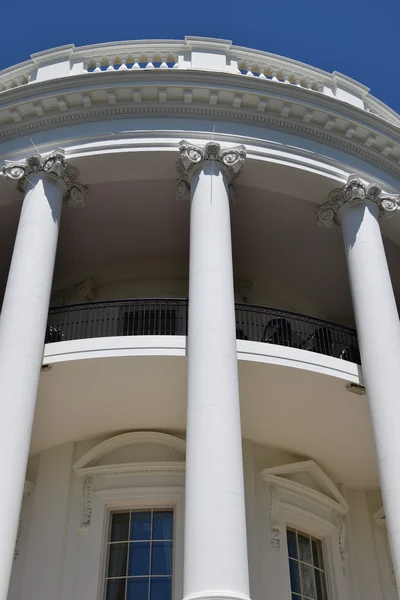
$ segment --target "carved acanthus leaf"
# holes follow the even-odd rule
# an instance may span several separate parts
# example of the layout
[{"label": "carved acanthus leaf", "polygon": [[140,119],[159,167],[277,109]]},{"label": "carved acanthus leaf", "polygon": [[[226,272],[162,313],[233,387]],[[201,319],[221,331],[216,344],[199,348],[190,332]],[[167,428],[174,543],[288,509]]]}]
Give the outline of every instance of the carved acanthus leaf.
[{"label": "carved acanthus leaf", "polygon": [[57,179],[63,183],[66,191],[65,198],[69,206],[76,207],[84,206],[86,197],[88,192],[87,188],[78,182],[78,172],[76,168],[65,161],[65,153],[60,149],[45,157],[38,154],[33,154],[27,157],[25,161],[21,162],[7,161],[2,170],[2,175],[14,186],[20,191],[24,192],[31,176],[37,174],[44,174]]},{"label": "carved acanthus leaf", "polygon": [[344,515],[340,514],[336,515],[337,520],[339,535],[339,547],[342,565],[342,569],[344,574],[346,574],[347,568],[348,557],[346,547],[346,537],[347,531],[345,519]]},{"label": "carved acanthus leaf", "polygon": [[368,201],[374,203],[378,208],[380,217],[387,217],[392,215],[400,208],[399,199],[399,195],[391,195],[383,194],[381,189],[375,185],[366,185],[355,175],[351,175],[343,188],[335,189],[329,194],[329,198],[327,202],[317,208],[316,213],[319,224],[329,227],[338,222],[338,215],[341,208],[347,204],[355,204]]},{"label": "carved acanthus leaf", "polygon": [[93,482],[92,477],[85,477],[82,479],[81,498],[81,514],[80,531],[85,533],[89,531],[91,519],[92,505],[92,488]]},{"label": "carved acanthus leaf", "polygon": [[270,496],[269,515],[270,519],[271,539],[271,547],[275,550],[280,550],[281,536],[280,527],[279,504],[279,493],[277,485],[270,484],[268,487]]}]

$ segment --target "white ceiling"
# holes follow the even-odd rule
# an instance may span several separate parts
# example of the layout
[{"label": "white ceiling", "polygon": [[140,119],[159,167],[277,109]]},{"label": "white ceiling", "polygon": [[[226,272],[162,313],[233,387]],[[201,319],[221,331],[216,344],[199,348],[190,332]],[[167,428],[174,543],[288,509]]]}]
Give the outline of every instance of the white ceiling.
[{"label": "white ceiling", "polygon": [[[239,374],[243,437],[260,444],[285,450],[314,460],[337,481],[354,488],[375,488],[378,482],[375,458],[366,397],[352,394],[346,391],[346,381],[300,369],[243,361],[239,361]],[[31,447],[32,454],[57,444],[103,436],[110,436],[124,431],[145,429],[179,433],[185,432],[186,410],[186,377],[187,363],[185,358],[152,356],[94,359],[53,364],[51,370],[42,372]]]},{"label": "white ceiling", "polygon": [[[187,280],[189,255],[189,203],[175,201],[175,182],[171,180],[137,180],[92,185],[87,206],[82,209],[64,208],[55,270],[54,289],[59,290],[78,283],[88,277],[94,278],[99,288],[108,298],[121,297],[110,284],[120,280],[132,281],[143,279],[165,282],[168,278]],[[242,185],[238,187],[238,202],[231,206],[234,266],[237,279],[254,281],[254,293],[249,302],[295,311],[346,325],[353,325],[352,309],[340,229],[327,230],[317,225],[314,213],[314,204],[300,199]],[[4,205],[0,210],[0,290],[5,285],[20,208],[20,201]],[[400,299],[400,272],[397,266],[400,256],[400,248],[386,239],[386,249],[396,296]],[[159,296],[168,295],[172,289],[161,282],[155,294]],[[390,223],[382,222],[383,227],[394,227],[394,222],[400,218],[397,214]],[[187,294],[187,284],[182,291]]]}]

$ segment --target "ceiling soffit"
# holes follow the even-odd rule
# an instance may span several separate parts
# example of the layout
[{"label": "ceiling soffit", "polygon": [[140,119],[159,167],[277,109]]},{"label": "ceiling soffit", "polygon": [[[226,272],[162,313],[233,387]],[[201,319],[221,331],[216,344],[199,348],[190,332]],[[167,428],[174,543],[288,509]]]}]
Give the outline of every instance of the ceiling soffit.
[{"label": "ceiling soffit", "polygon": [[173,117],[186,116],[238,122],[281,130],[335,147],[360,158],[393,175],[400,175],[400,130],[392,124],[363,110],[319,93],[270,81],[259,81],[255,78],[239,78],[235,75],[197,71],[178,71],[168,72],[157,70],[140,72],[134,79],[131,72],[92,73],[36,83],[3,92],[0,96],[0,137],[2,141],[49,129],[105,119],[166,116]]}]

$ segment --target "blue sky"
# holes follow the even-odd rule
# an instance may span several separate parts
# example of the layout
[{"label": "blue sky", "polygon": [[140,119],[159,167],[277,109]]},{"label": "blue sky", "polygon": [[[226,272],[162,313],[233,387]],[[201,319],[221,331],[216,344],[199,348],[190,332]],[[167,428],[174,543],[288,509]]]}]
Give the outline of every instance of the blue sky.
[{"label": "blue sky", "polygon": [[36,3],[26,0],[7,2],[3,0],[1,10],[0,69],[28,59],[31,53],[69,43],[80,45],[119,40],[159,38],[181,39],[187,34],[231,39],[235,44],[260,49],[290,57],[331,72],[336,70],[356,79],[371,88],[372,93],[400,113],[400,0],[278,0],[201,0],[149,1],[140,3],[134,0],[104,1],[76,0]]}]

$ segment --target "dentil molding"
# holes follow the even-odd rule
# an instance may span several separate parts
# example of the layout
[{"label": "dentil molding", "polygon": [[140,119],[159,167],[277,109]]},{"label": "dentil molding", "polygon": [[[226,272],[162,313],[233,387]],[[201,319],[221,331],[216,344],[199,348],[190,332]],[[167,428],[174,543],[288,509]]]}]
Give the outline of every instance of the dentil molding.
[{"label": "dentil molding", "polygon": [[[147,77],[140,80],[133,87],[129,71],[114,73],[103,72],[100,77],[93,79],[93,74],[82,75],[78,78],[64,78],[41,82],[7,91],[8,101],[3,110],[7,117],[0,129],[0,138],[7,139],[24,135],[28,132],[108,118],[120,118],[151,115],[158,116],[191,115],[249,122],[290,131],[307,138],[325,142],[359,156],[391,173],[400,174],[400,142],[397,127],[366,111],[317,93],[311,93],[296,86],[276,85],[272,82],[262,82],[257,79],[225,74],[222,82],[220,74],[195,71],[173,70],[173,74],[160,69],[146,72]],[[127,101],[125,94],[127,87],[131,88],[132,101]],[[148,97],[151,90],[155,90],[155,97]],[[217,84],[219,91],[214,91]]]},{"label": "dentil molding", "polygon": [[3,177],[20,191],[24,193],[31,176],[36,175],[46,175],[61,182],[65,189],[65,197],[69,206],[76,207],[84,206],[87,193],[87,188],[78,182],[78,170],[73,166],[69,164],[65,161],[65,152],[61,149],[59,149],[49,155],[44,157],[39,154],[33,154],[27,157],[24,162],[20,162],[6,161],[1,173]]},{"label": "dentil molding", "polygon": [[328,201],[316,209],[316,213],[319,224],[327,227],[331,227],[335,224],[339,224],[339,212],[342,207],[350,204],[354,205],[357,204],[370,202],[374,204],[378,207],[378,213],[380,217],[390,217],[400,208],[399,195],[393,195],[383,194],[381,189],[375,185],[366,185],[354,174],[349,177],[347,182],[343,188],[333,190],[329,195]]}]

